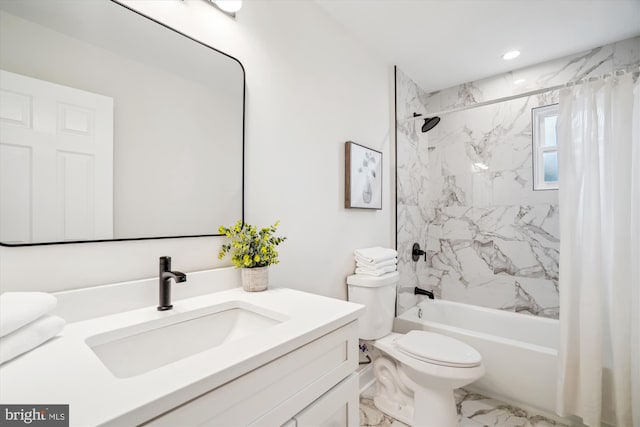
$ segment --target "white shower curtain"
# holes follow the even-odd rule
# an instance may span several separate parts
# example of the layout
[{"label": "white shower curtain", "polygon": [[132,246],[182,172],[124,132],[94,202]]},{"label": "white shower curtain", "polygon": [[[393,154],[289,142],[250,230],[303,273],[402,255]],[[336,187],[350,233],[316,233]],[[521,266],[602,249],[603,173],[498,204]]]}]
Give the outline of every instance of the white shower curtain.
[{"label": "white shower curtain", "polygon": [[[577,85],[561,91],[558,122],[560,232],[561,236],[559,285],[561,339],[559,357],[557,411],[561,416],[578,415],[587,426],[600,426],[602,416],[619,426],[640,427],[640,142],[640,88],[630,73]],[[616,418],[611,419],[606,415],[614,413]]]}]

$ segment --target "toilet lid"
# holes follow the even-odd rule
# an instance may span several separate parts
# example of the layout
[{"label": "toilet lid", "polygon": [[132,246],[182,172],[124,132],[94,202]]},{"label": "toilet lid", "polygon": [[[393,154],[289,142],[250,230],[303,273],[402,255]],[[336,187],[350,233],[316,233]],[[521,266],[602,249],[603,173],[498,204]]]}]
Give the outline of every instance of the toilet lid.
[{"label": "toilet lid", "polygon": [[480,353],[470,346],[456,339],[443,335],[426,331],[414,331],[409,332],[395,341],[399,350],[408,355],[417,359],[430,363],[447,366],[460,367],[474,367],[480,365],[482,359]]}]

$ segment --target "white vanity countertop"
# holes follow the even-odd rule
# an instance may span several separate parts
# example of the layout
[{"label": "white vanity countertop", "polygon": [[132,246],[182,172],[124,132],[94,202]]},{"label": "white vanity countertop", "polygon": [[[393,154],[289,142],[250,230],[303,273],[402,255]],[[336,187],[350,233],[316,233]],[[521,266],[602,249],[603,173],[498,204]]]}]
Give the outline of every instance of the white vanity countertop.
[{"label": "white vanity countertop", "polygon": [[[153,305],[143,308],[68,324],[60,335],[39,348],[0,366],[0,402],[4,404],[70,404],[70,426],[112,425],[133,425],[142,423],[287,353],[356,319],[365,308],[361,305],[284,288],[270,289],[264,292],[250,293],[238,288],[175,301],[173,310],[161,312]],[[88,337],[147,321],[164,318],[182,313],[233,301],[237,301],[285,315],[287,320],[270,327],[267,332],[229,342],[140,375],[126,378],[117,378],[107,369],[85,341]]]}]

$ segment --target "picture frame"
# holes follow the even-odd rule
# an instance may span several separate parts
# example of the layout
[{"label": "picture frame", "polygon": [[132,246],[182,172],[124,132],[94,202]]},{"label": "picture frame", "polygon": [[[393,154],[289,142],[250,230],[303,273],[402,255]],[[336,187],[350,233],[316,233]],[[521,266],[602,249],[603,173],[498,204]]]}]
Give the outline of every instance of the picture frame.
[{"label": "picture frame", "polygon": [[382,153],[351,141],[345,142],[345,208],[352,208],[382,210]]}]

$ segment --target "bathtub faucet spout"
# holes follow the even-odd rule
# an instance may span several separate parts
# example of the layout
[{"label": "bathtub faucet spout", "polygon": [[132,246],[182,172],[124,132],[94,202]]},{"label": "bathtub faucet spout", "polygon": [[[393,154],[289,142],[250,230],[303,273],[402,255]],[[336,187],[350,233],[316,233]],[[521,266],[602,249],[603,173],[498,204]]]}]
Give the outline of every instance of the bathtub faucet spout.
[{"label": "bathtub faucet spout", "polygon": [[414,290],[414,294],[417,295],[425,295],[430,299],[434,299],[434,296],[433,292],[421,289],[422,288],[415,287]]}]

